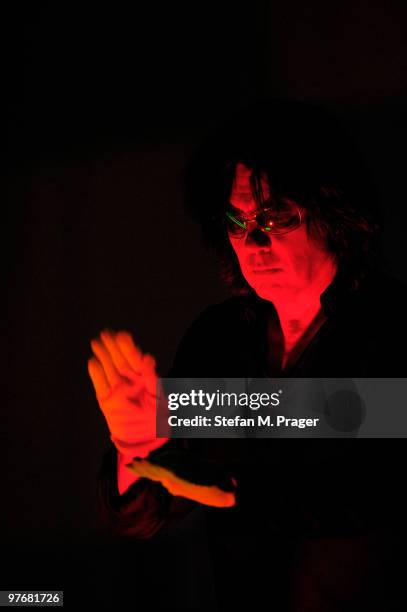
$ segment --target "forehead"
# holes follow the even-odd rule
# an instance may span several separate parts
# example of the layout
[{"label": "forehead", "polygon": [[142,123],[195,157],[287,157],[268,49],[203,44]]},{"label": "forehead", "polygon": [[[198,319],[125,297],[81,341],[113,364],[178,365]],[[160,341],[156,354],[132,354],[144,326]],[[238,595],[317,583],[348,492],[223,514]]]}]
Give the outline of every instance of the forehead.
[{"label": "forehead", "polygon": [[[235,175],[230,196],[230,202],[235,207],[246,213],[249,213],[257,209],[257,205],[253,197],[250,184],[250,179],[252,172],[252,170],[248,168],[242,163],[238,163],[236,167]],[[268,191],[268,186],[265,177],[262,181],[262,187],[264,195],[267,197]]]}]

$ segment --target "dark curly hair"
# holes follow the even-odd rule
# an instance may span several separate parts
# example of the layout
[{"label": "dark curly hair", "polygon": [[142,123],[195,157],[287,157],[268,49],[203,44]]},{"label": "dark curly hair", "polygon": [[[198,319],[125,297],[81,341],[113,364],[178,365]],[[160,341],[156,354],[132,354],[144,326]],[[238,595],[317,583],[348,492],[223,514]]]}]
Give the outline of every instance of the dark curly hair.
[{"label": "dark curly hair", "polygon": [[222,279],[228,283],[235,294],[247,293],[252,291],[241,273],[239,263],[228,239],[225,221],[225,210],[228,205],[237,163],[242,163],[252,171],[250,182],[254,199],[260,209],[265,203],[261,188],[261,177],[267,178],[272,203],[284,198],[295,201],[307,210],[306,225],[308,234],[323,241],[328,251],[335,257],[339,270],[351,276],[353,286],[357,287],[360,281],[371,269],[380,265],[379,244],[380,222],[378,192],[349,132],[336,116],[319,106],[286,100],[263,100],[252,104],[234,114],[212,131],[203,144],[195,151],[185,169],[184,180],[186,205],[194,219],[200,223],[207,242],[214,248],[221,265],[220,270]]}]

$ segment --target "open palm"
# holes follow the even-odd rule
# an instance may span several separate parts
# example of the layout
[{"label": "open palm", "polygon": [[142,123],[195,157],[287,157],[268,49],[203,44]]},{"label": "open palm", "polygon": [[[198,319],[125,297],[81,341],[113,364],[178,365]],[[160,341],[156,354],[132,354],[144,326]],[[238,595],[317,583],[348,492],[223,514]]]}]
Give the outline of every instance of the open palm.
[{"label": "open palm", "polygon": [[94,387],[99,405],[106,419],[113,442],[119,451],[126,455],[134,455],[138,449],[137,456],[145,456],[151,451],[165,443],[168,438],[156,438],[156,403],[158,378],[156,373],[155,360],[151,355],[145,354],[136,346],[130,333],[125,331],[115,332],[108,330],[103,330],[97,339],[92,340],[91,345],[94,355],[88,362],[88,371]]}]

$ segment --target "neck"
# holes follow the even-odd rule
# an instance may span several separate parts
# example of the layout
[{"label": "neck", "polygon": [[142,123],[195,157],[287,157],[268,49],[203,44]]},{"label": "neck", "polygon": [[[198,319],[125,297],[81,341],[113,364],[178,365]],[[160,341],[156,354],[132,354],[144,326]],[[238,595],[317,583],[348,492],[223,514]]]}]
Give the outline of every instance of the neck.
[{"label": "neck", "polygon": [[324,266],[317,278],[304,290],[298,293],[293,293],[288,296],[273,298],[273,303],[278,315],[281,328],[284,338],[286,346],[294,343],[303,334],[310,324],[321,311],[321,307],[320,296],[331,283],[336,273],[337,267],[332,261],[328,265]]}]

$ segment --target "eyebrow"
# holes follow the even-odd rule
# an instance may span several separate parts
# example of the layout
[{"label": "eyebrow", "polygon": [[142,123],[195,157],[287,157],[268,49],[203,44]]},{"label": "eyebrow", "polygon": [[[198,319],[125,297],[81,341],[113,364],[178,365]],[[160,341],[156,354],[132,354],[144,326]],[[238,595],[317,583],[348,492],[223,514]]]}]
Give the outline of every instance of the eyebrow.
[{"label": "eyebrow", "polygon": [[[301,206],[298,202],[293,199],[286,197],[282,197],[276,200],[277,206],[281,201],[281,203],[286,204],[293,206]],[[266,198],[264,201],[265,205],[269,202],[271,202],[271,198]],[[229,200],[229,204],[233,207],[237,209],[237,207],[233,204],[231,200]],[[252,199],[251,197],[246,200],[243,198],[241,199],[245,201],[249,201]],[[253,210],[261,210],[257,208]],[[270,205],[265,207],[270,208]]]},{"label": "eyebrow", "polygon": [[231,203],[230,201],[229,204],[233,210],[233,213],[235,217],[245,219],[252,218],[253,216],[256,212],[259,212],[263,209],[260,209],[256,208],[249,212],[246,212],[242,211]]},{"label": "eyebrow", "polygon": [[[238,208],[229,200],[229,205],[233,208],[233,212],[234,216],[247,220],[253,218],[254,213],[260,213],[264,210],[273,209],[273,206],[266,206],[263,208],[256,208],[249,212],[245,212]],[[298,203],[291,199],[285,197],[281,198],[281,202],[298,208],[303,209]]]}]

